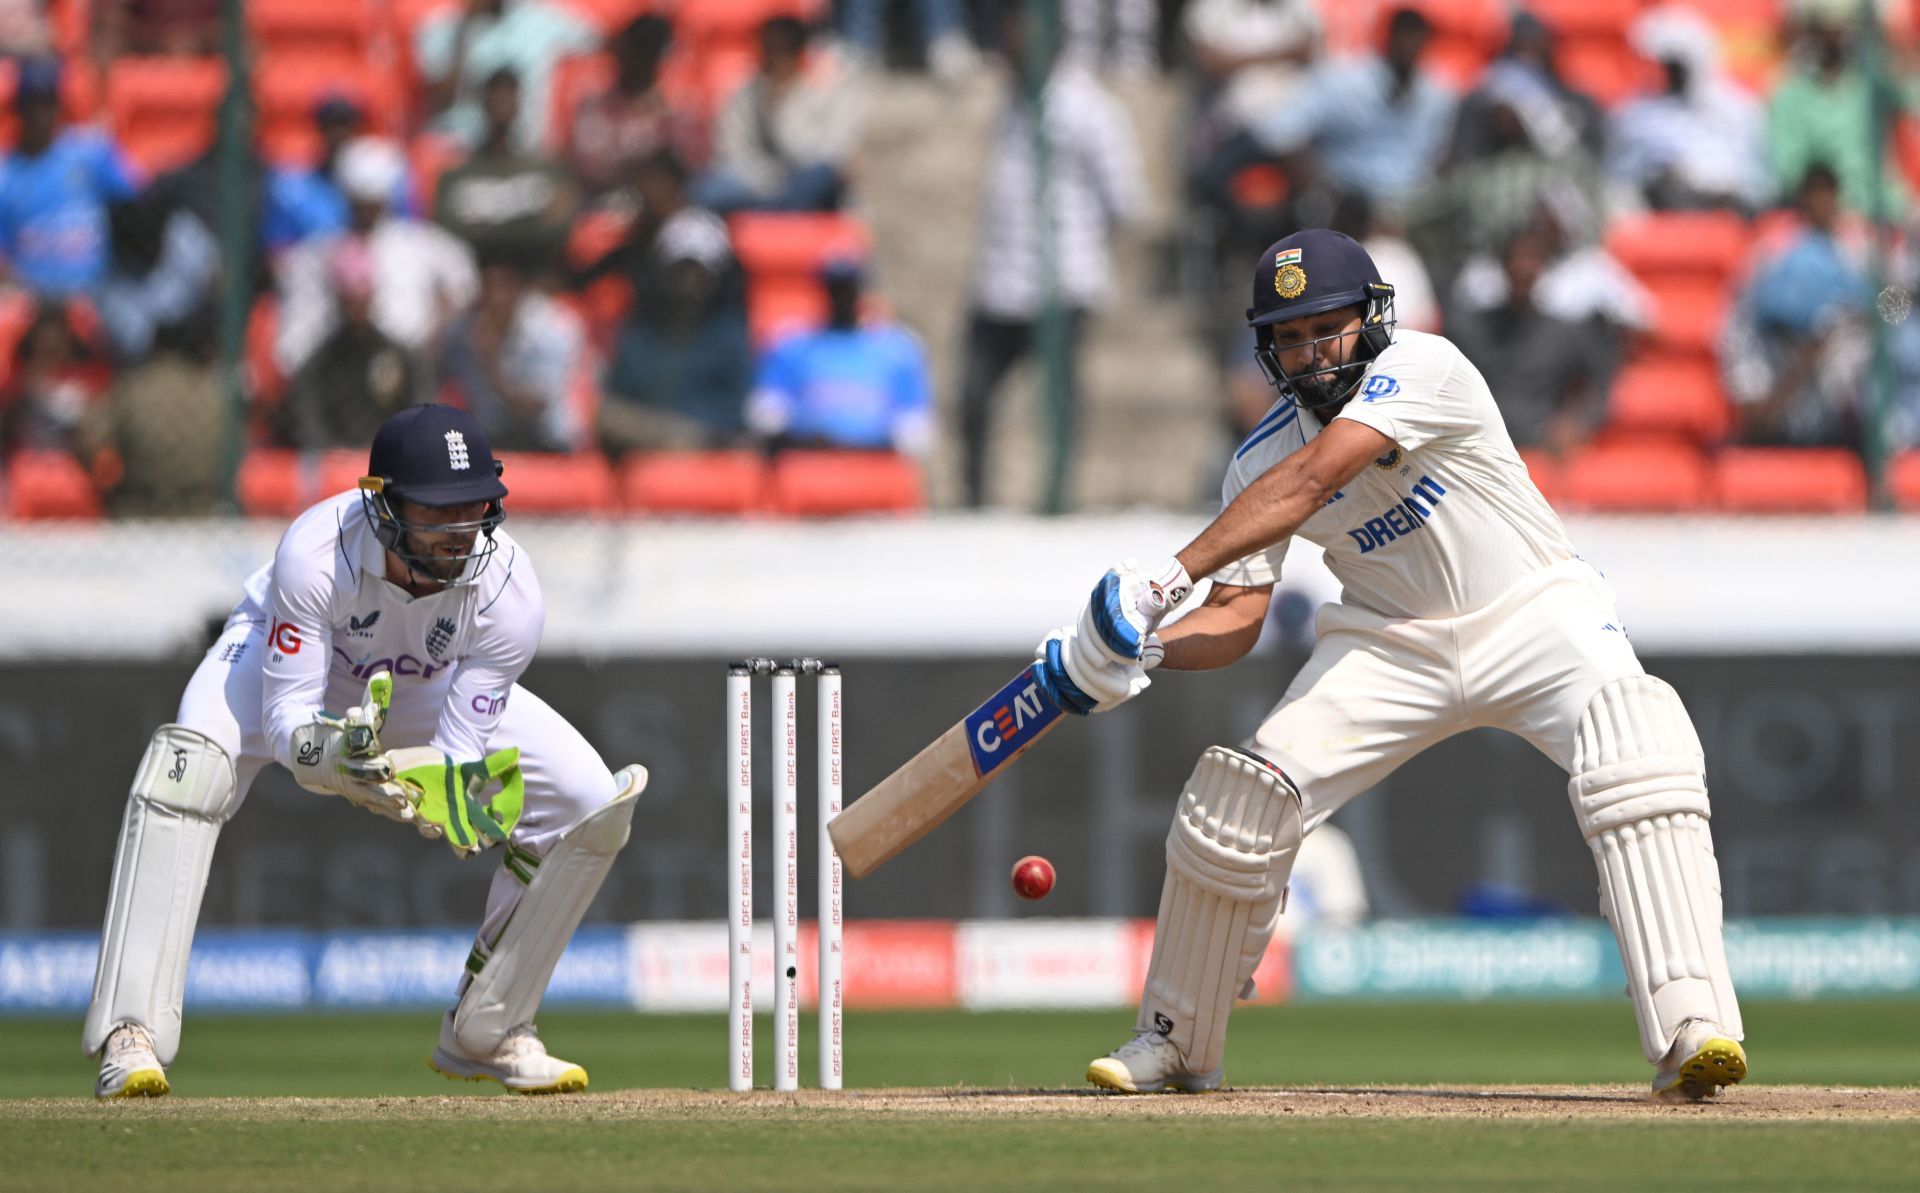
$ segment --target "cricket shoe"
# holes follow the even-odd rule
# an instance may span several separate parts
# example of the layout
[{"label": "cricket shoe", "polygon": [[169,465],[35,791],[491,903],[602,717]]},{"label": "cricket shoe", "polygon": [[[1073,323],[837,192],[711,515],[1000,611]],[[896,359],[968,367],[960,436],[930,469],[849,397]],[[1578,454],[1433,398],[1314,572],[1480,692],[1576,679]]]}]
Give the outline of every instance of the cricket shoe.
[{"label": "cricket shoe", "polygon": [[1696,1017],[1683,1023],[1670,1050],[1657,1068],[1650,1091],[1656,1099],[1677,1101],[1684,1100],[1697,1101],[1717,1094],[1720,1088],[1738,1083],[1747,1076],[1747,1058],[1742,1046],[1716,1024]]},{"label": "cricket shoe", "polygon": [[450,1011],[443,1019],[438,1046],[429,1060],[429,1067],[452,1080],[493,1080],[515,1094],[541,1094],[579,1092],[588,1087],[588,1073],[579,1065],[550,1056],[532,1024],[525,1024],[511,1030],[496,1051],[485,1057],[470,1056],[456,1041]]},{"label": "cricket shoe", "polygon": [[169,1082],[153,1048],[151,1036],[144,1027],[126,1022],[111,1032],[103,1049],[102,1065],[95,1089],[95,1098],[106,1099],[165,1096],[170,1092]]},{"label": "cricket shoe", "polygon": [[1095,1086],[1124,1093],[1203,1092],[1217,1090],[1222,1083],[1222,1069],[1217,1068],[1208,1073],[1196,1074],[1188,1069],[1177,1047],[1159,1031],[1136,1031],[1134,1037],[1105,1057],[1092,1061],[1088,1068],[1085,1079]]}]

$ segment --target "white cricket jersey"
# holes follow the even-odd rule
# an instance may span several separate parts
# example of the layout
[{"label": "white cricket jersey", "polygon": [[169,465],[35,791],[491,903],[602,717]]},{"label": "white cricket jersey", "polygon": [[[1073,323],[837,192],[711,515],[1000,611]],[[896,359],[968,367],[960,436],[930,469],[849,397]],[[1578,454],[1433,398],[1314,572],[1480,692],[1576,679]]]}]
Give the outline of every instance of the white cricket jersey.
[{"label": "white cricket jersey", "polygon": [[495,530],[496,549],[475,582],[418,598],[385,579],[385,552],[363,512],[359,493],[350,491],[309,508],[284,533],[272,562],[251,576],[234,615],[268,627],[263,665],[263,727],[275,760],[290,764],[291,735],[322,709],[338,713],[363,701],[366,677],[382,667],[395,679],[391,718],[433,727],[431,745],[460,760],[482,758],[513,686],[532,658],[544,627],[544,601],[528,557],[503,530]]},{"label": "white cricket jersey", "polygon": [[[1323,547],[1326,564],[1343,586],[1342,601],[1391,617],[1450,618],[1485,607],[1525,576],[1577,555],[1560,521],[1527,474],[1483,376],[1451,342],[1438,335],[1402,330],[1371,365],[1353,396],[1335,417],[1374,427],[1397,445],[1368,466],[1300,527],[1298,534]],[[1314,438],[1322,428],[1316,416],[1297,407],[1289,395],[1275,404],[1237,450],[1223,484],[1223,503],[1229,503],[1259,476]],[[1260,588],[1277,582],[1288,542],[1284,541],[1222,568],[1212,578],[1219,583]]]}]

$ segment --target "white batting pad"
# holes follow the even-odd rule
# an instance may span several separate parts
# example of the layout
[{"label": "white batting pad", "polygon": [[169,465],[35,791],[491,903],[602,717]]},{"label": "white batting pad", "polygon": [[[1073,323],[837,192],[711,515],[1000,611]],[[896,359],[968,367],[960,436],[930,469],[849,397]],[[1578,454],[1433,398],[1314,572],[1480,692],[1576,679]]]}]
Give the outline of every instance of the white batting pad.
[{"label": "white batting pad", "polygon": [[211,738],[183,726],[169,723],[157,730],[137,770],[125,812],[115,860],[94,988],[84,1027],[83,1046],[87,1056],[99,1053],[114,1027],[132,1021],[150,1031],[161,1065],[170,1065],[178,1050],[188,956],[219,830],[237,807],[234,761]]},{"label": "white batting pad", "polygon": [[1598,869],[1601,910],[1612,926],[1621,952],[1646,1057],[1658,1064],[1687,1018],[1708,1018],[1737,1040],[1743,1037],[1740,1015],[1724,952],[1720,882],[1711,840],[1702,748],[1681,700],[1668,684],[1648,675],[1609,682],[1590,701],[1578,726],[1569,794]]},{"label": "white batting pad", "polygon": [[1205,1074],[1222,1067],[1228,1016],[1236,994],[1247,984],[1272,935],[1303,829],[1298,793],[1278,769],[1251,755],[1215,745],[1204,751],[1187,783],[1167,841],[1167,871],[1137,1029],[1161,1031],[1176,1045],[1191,1072]]},{"label": "white batting pad", "polygon": [[636,764],[616,773],[616,796],[566,831],[542,859],[509,846],[502,864],[528,886],[491,949],[477,943],[467,965],[475,974],[454,1010],[454,1034],[459,1046],[473,1056],[492,1056],[512,1029],[531,1022],[561,956],[628,837],[635,803],[646,783],[646,770]]}]

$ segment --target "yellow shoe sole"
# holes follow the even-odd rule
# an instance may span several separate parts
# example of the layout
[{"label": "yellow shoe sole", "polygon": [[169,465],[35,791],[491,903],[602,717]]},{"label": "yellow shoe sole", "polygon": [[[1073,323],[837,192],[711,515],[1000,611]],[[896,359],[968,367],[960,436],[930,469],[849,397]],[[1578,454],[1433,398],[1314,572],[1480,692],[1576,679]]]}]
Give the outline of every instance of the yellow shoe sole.
[{"label": "yellow shoe sole", "polygon": [[1116,1092],[1132,1094],[1138,1094],[1142,1092],[1135,1084],[1125,1066],[1111,1058],[1099,1058],[1090,1063],[1086,1073],[1086,1080],[1094,1086]]},{"label": "yellow shoe sole", "polygon": [[1654,1091],[1656,1096],[1671,1100],[1701,1100],[1715,1095],[1723,1087],[1739,1083],[1747,1076],[1748,1067],[1746,1055],[1740,1043],[1725,1037],[1712,1037],[1681,1065],[1670,1084]]},{"label": "yellow shoe sole", "polygon": [[163,1071],[158,1069],[144,1069],[133,1072],[119,1091],[106,1096],[106,1100],[167,1096],[170,1092],[170,1086]]},{"label": "yellow shoe sole", "polygon": [[589,1083],[588,1073],[579,1065],[569,1066],[559,1077],[549,1084],[535,1087],[516,1087],[507,1085],[498,1078],[488,1074],[465,1075],[444,1071],[430,1056],[426,1062],[431,1070],[453,1081],[491,1081],[502,1086],[508,1093],[527,1096],[581,1092],[587,1088]]}]

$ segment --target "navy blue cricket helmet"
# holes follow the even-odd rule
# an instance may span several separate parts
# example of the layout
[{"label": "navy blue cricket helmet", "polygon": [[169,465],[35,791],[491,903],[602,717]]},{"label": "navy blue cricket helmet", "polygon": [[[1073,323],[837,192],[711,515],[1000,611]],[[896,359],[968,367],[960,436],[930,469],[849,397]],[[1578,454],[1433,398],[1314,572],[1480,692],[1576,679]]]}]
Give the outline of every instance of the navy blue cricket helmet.
[{"label": "navy blue cricket helmet", "polygon": [[[446,585],[472,582],[487,563],[495,547],[493,532],[505,518],[502,500],[509,493],[501,478],[504,466],[495,459],[484,431],[470,413],[450,406],[429,404],[408,407],[390,416],[377,431],[370,451],[368,473],[360,482],[363,510],[381,543],[419,574]],[[481,517],[456,521],[414,521],[400,517],[395,503],[402,501],[436,509],[485,502]],[[412,535],[467,536],[467,550],[451,554],[419,549]]]},{"label": "navy blue cricket helmet", "polygon": [[[1334,408],[1348,399],[1371,361],[1390,344],[1394,322],[1394,288],[1383,281],[1366,248],[1345,234],[1328,229],[1315,228],[1299,231],[1276,242],[1263,253],[1255,269],[1248,321],[1256,336],[1255,357],[1271,383],[1309,409]],[[1358,341],[1346,362],[1291,375],[1281,366],[1279,349],[1309,344],[1323,345],[1339,336],[1276,346],[1272,330],[1273,324],[1351,306],[1362,308]]]}]

